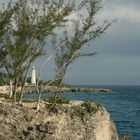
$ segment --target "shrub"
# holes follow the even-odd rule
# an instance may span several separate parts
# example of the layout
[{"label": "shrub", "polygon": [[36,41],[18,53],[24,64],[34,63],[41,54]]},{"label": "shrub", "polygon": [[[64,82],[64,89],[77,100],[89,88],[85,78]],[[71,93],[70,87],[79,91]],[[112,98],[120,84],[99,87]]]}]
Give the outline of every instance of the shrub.
[{"label": "shrub", "polygon": [[59,96],[56,97],[56,102],[55,99],[55,97],[54,96],[50,96],[47,101],[50,103],[54,103],[54,102],[55,101],[55,103],[59,104],[69,104],[70,100],[68,98]]},{"label": "shrub", "polygon": [[98,104],[94,104],[90,101],[82,101],[84,102],[80,105],[85,108],[87,112],[91,113],[92,112],[96,112],[98,109],[99,105]]}]

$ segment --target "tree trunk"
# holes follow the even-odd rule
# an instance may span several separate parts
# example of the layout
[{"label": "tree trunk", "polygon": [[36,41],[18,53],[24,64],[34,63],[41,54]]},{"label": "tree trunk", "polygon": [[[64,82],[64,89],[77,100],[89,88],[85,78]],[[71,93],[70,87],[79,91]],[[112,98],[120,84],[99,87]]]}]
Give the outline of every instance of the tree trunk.
[{"label": "tree trunk", "polygon": [[58,86],[55,90],[54,88],[54,101],[52,105],[53,106],[57,105],[56,104],[56,101],[59,88]]},{"label": "tree trunk", "polygon": [[22,105],[23,93],[24,93],[25,85],[21,87],[21,92],[19,101],[19,105]]},{"label": "tree trunk", "polygon": [[9,98],[12,98],[13,94],[13,82],[10,78],[9,87]]},{"label": "tree trunk", "polygon": [[18,77],[16,77],[14,85],[13,95],[13,99],[12,106],[16,106],[16,93],[18,82]]},{"label": "tree trunk", "polygon": [[[40,87],[40,90],[39,90],[39,85],[38,84],[39,83],[39,80],[37,81],[37,84],[36,84],[36,90],[38,94],[38,98],[37,99],[36,111],[39,111],[40,110],[40,101],[41,101],[41,87]],[[41,86],[41,85],[40,85]]]},{"label": "tree trunk", "polygon": [[62,78],[58,86],[54,92],[55,93],[54,97],[54,101],[52,105],[53,106],[57,105],[56,104],[57,95],[59,91],[60,86],[62,85],[63,80]]},{"label": "tree trunk", "polygon": [[22,84],[20,96],[19,103],[19,105],[22,105],[22,101],[25,88],[25,84],[27,79],[27,75],[30,65],[31,64],[29,64],[25,73],[25,77],[23,73],[22,74]]},{"label": "tree trunk", "polygon": [[41,93],[42,92],[38,93],[38,98],[37,102],[36,111],[39,111],[40,109],[40,105],[41,97]]}]

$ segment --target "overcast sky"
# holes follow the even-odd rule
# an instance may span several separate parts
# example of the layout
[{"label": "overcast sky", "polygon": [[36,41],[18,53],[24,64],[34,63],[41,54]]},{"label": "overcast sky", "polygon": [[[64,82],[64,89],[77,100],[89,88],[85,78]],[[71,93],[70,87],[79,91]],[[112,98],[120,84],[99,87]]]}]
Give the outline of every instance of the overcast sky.
[{"label": "overcast sky", "polygon": [[139,9],[140,1],[138,0],[103,0],[102,4],[103,8],[98,15],[98,20],[107,19],[112,19],[117,18],[117,20],[106,32],[106,33],[95,42],[94,41],[93,45],[98,53],[95,57],[85,59],[81,59],[76,62],[72,67],[68,73],[66,78],[66,82],[73,84],[102,85],[140,85],[140,7]]},{"label": "overcast sky", "polygon": [[[93,50],[99,53],[91,58],[81,58],[78,60],[70,67],[65,79],[65,82],[74,85],[131,85],[140,85],[140,10],[139,6],[140,4],[140,0],[102,0],[103,9],[99,13],[97,17],[98,20],[109,19],[107,20],[117,19],[117,21],[106,31],[107,32],[94,42],[92,44],[92,50]],[[51,62],[44,67],[41,78],[47,80],[53,78],[53,67]],[[34,64],[37,68],[42,60],[42,59],[37,60]],[[1,2],[5,0],[0,0]],[[38,73],[38,68],[37,71]]]}]

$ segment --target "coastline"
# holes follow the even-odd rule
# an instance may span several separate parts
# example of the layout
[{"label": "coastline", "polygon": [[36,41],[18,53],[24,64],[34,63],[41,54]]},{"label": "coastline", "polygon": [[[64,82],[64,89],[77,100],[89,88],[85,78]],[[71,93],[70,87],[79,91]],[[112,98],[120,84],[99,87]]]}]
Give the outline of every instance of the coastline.
[{"label": "coastline", "polygon": [[32,139],[36,140],[40,139],[45,140],[56,140],[54,139],[61,140],[67,140],[65,139],[74,140],[82,140],[80,139],[89,140],[102,140],[103,136],[105,140],[113,140],[111,139],[117,140],[119,139],[119,135],[115,124],[112,120],[109,113],[102,105],[95,103],[94,103],[87,105],[80,101],[73,101],[69,103],[71,104],[65,104],[61,105],[57,104],[56,106],[52,108],[51,104],[47,102],[41,102],[41,107],[39,112],[38,112],[33,108],[34,104],[31,104],[25,107],[26,106],[18,106],[15,108],[12,107],[5,102],[0,103],[0,111],[1,113],[0,118],[1,122],[0,129],[0,139],[8,140],[9,139],[21,140]]},{"label": "coastline", "polygon": [[[82,93],[112,93],[112,90],[108,88],[91,88],[87,87],[89,88],[81,87],[59,87],[59,88],[56,86],[44,86],[41,88],[41,92],[44,93],[54,92],[54,91],[58,90],[59,94],[60,92],[63,93],[63,92],[70,93],[70,92],[73,93],[75,92],[79,93],[77,92]],[[34,86],[26,86],[25,91],[26,92],[30,93],[35,92],[36,92],[36,87]]]},{"label": "coastline", "polygon": [[[79,93],[77,92],[82,93],[112,93],[113,91],[111,89],[107,88],[96,88],[86,87],[88,88],[84,87],[73,87],[75,86],[69,87],[59,87],[59,88],[56,86],[42,86],[41,91],[42,93],[46,93],[53,92],[57,90],[58,90],[59,94],[60,92],[62,93],[64,92],[69,93],[71,92],[72,93],[76,92]],[[28,86],[26,86],[25,89],[25,93],[31,93],[36,92],[36,86],[32,85]],[[9,89],[9,85],[4,85],[6,86],[0,86],[0,93],[5,94],[9,94],[10,90]],[[19,87],[18,86],[17,92],[20,92],[21,88]]]},{"label": "coastline", "polygon": [[[30,102],[25,103],[24,101],[23,106],[24,106],[28,108],[29,107],[30,108],[34,108],[32,107],[36,105],[36,102],[32,102],[28,103]],[[7,103],[11,106],[11,102],[7,101],[9,102],[7,102],[4,98],[1,98],[1,102],[0,103],[4,105],[5,107],[4,102],[6,101],[6,105]],[[42,101],[40,101],[44,103],[46,102]],[[113,94],[109,95],[109,96],[113,96],[111,95]],[[123,140],[123,139],[124,138],[120,139]],[[123,135],[122,132],[121,134]],[[105,94],[104,96],[106,96]],[[113,89],[113,91],[114,91],[114,90]],[[97,96],[98,96],[98,95],[97,94]],[[99,94],[99,96],[100,96],[100,95]],[[108,95],[107,94],[107,96],[108,96]],[[76,102],[75,101],[75,103],[76,103]],[[41,106],[42,106],[42,105],[41,104]],[[131,135],[130,134],[130,136],[131,136]],[[125,138],[126,138],[126,137],[125,136]]]}]

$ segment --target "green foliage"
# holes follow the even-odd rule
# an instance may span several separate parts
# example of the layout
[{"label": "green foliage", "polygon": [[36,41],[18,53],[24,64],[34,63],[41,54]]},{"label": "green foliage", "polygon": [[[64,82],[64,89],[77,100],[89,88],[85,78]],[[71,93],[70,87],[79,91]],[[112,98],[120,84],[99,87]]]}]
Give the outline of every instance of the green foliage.
[{"label": "green foliage", "polygon": [[[95,52],[86,52],[86,49],[84,49],[89,47],[91,42],[102,35],[111,24],[112,23],[104,22],[104,23],[100,25],[95,21],[95,17],[97,13],[101,7],[100,5],[100,1],[96,0],[86,0],[84,1],[80,1],[82,2],[78,5],[76,10],[78,18],[72,20],[71,23],[73,26],[71,30],[71,32],[73,33],[69,34],[69,30],[65,29],[64,28],[63,37],[59,40],[64,40],[60,45],[60,47],[56,50],[55,54],[56,74],[56,79],[60,79],[60,83],[62,83],[68,68],[70,64],[74,62],[77,58],[82,57],[89,56],[93,56],[97,53]],[[84,14],[80,14],[84,11],[82,10],[85,9]]]},{"label": "green foliage", "polygon": [[85,108],[87,112],[91,113],[92,112],[96,112],[98,109],[100,105],[99,103],[97,104],[93,103],[90,101],[85,101],[80,105]]},{"label": "green foliage", "polygon": [[72,106],[71,109],[71,114],[70,115],[72,119],[75,119],[76,117],[80,118],[80,119],[84,124],[85,122],[88,118],[90,116],[95,114],[101,107],[102,106],[98,103],[93,103],[90,101],[86,101],[88,100],[84,101],[83,102],[83,103],[78,106]]},{"label": "green foliage", "polygon": [[[53,47],[57,41],[58,38],[59,45],[54,48],[53,56],[55,57],[56,70],[55,81],[51,84],[60,87],[62,84],[68,68],[70,64],[74,62],[77,58],[87,56],[92,56],[96,54],[95,52],[90,52],[90,53],[83,51],[85,47],[87,48],[90,44],[94,40],[102,35],[111,24],[112,23],[104,22],[101,26],[95,21],[95,17],[100,8],[100,0],[83,0],[79,2],[78,1],[70,0],[66,1],[62,0],[25,0],[18,0],[13,3],[9,3],[6,9],[0,10],[0,68],[5,68],[8,74],[9,78],[13,82],[14,88],[13,87],[14,103],[16,99],[16,89],[19,84],[19,80],[21,86],[24,87],[27,78],[27,74],[32,62],[34,62],[37,58],[45,53],[44,47],[46,43],[47,39],[54,37],[54,42]],[[77,13],[77,19],[69,19],[70,13]],[[55,32],[59,30],[62,34],[62,38],[58,36],[56,40],[55,36],[59,35]],[[72,34],[69,34],[69,24],[72,24],[71,30]],[[57,97],[58,102],[64,102]],[[43,85],[42,80],[38,85]],[[82,14],[84,9],[85,14]],[[40,80],[40,75],[38,80]]]},{"label": "green foliage", "polygon": [[74,7],[73,8],[73,3],[70,2],[66,3],[62,0],[29,0],[31,1],[25,0],[18,0],[13,3],[9,3],[6,9],[0,10],[0,67],[4,67],[6,69],[7,73],[11,73],[12,75],[13,76],[8,79],[12,78],[12,80],[14,84],[14,93],[13,91],[14,99],[14,103],[16,99],[16,88],[20,79],[22,85],[23,87],[25,83],[28,70],[31,64],[35,59],[44,54],[44,46],[46,42],[46,38],[47,38],[54,34],[54,30],[58,27],[64,26],[65,22],[67,22],[66,18],[72,11]]},{"label": "green foliage", "polygon": [[[82,0],[84,1],[80,1],[79,5],[76,6],[75,9],[77,16],[77,18],[72,19],[74,20],[69,20],[69,24],[66,25],[69,26],[70,24],[74,26],[70,27],[71,31],[70,32],[69,28],[64,28],[61,33],[62,33],[61,37],[58,36],[57,40],[55,35],[54,38],[52,41],[52,45],[54,50],[55,58],[56,71],[55,78],[55,83],[59,88],[62,84],[64,79],[67,72],[68,68],[72,62],[73,63],[77,58],[82,57],[89,56],[93,56],[97,53],[95,52],[87,52],[85,51],[89,49],[84,49],[89,47],[91,42],[102,35],[111,24],[112,23],[105,22],[104,21],[102,25],[98,24],[95,20],[95,17],[97,13],[101,7],[100,5],[100,1],[96,0]],[[59,91],[54,92],[56,93],[55,95],[55,97],[58,92]],[[84,10],[84,15],[83,12],[83,8]],[[58,44],[60,45],[55,45]]]},{"label": "green foliage", "polygon": [[49,85],[52,86],[59,86],[61,81],[59,78],[59,80],[55,80]]},{"label": "green foliage", "polygon": [[46,100],[50,103],[54,103],[55,102],[57,104],[69,104],[70,100],[67,98],[59,96],[56,96],[56,98],[53,96],[51,96]]},{"label": "green foliage", "polygon": [[83,101],[83,103],[79,106],[73,106],[72,109],[71,114],[71,118],[78,117],[83,121],[84,121],[84,117],[89,113],[96,113],[101,105],[98,103],[93,103],[90,101]]},{"label": "green foliage", "polygon": [[[60,84],[61,80],[59,79],[60,80],[55,80],[52,82],[51,82],[52,83],[48,85],[53,86],[59,86],[59,85],[62,87],[70,87],[70,85],[63,83],[61,83],[61,86]],[[48,83],[51,81],[46,81],[46,83]]]},{"label": "green foliage", "polygon": [[6,84],[6,85],[10,83],[9,82],[7,78],[7,74],[2,72],[0,72],[0,86],[2,86]]}]

